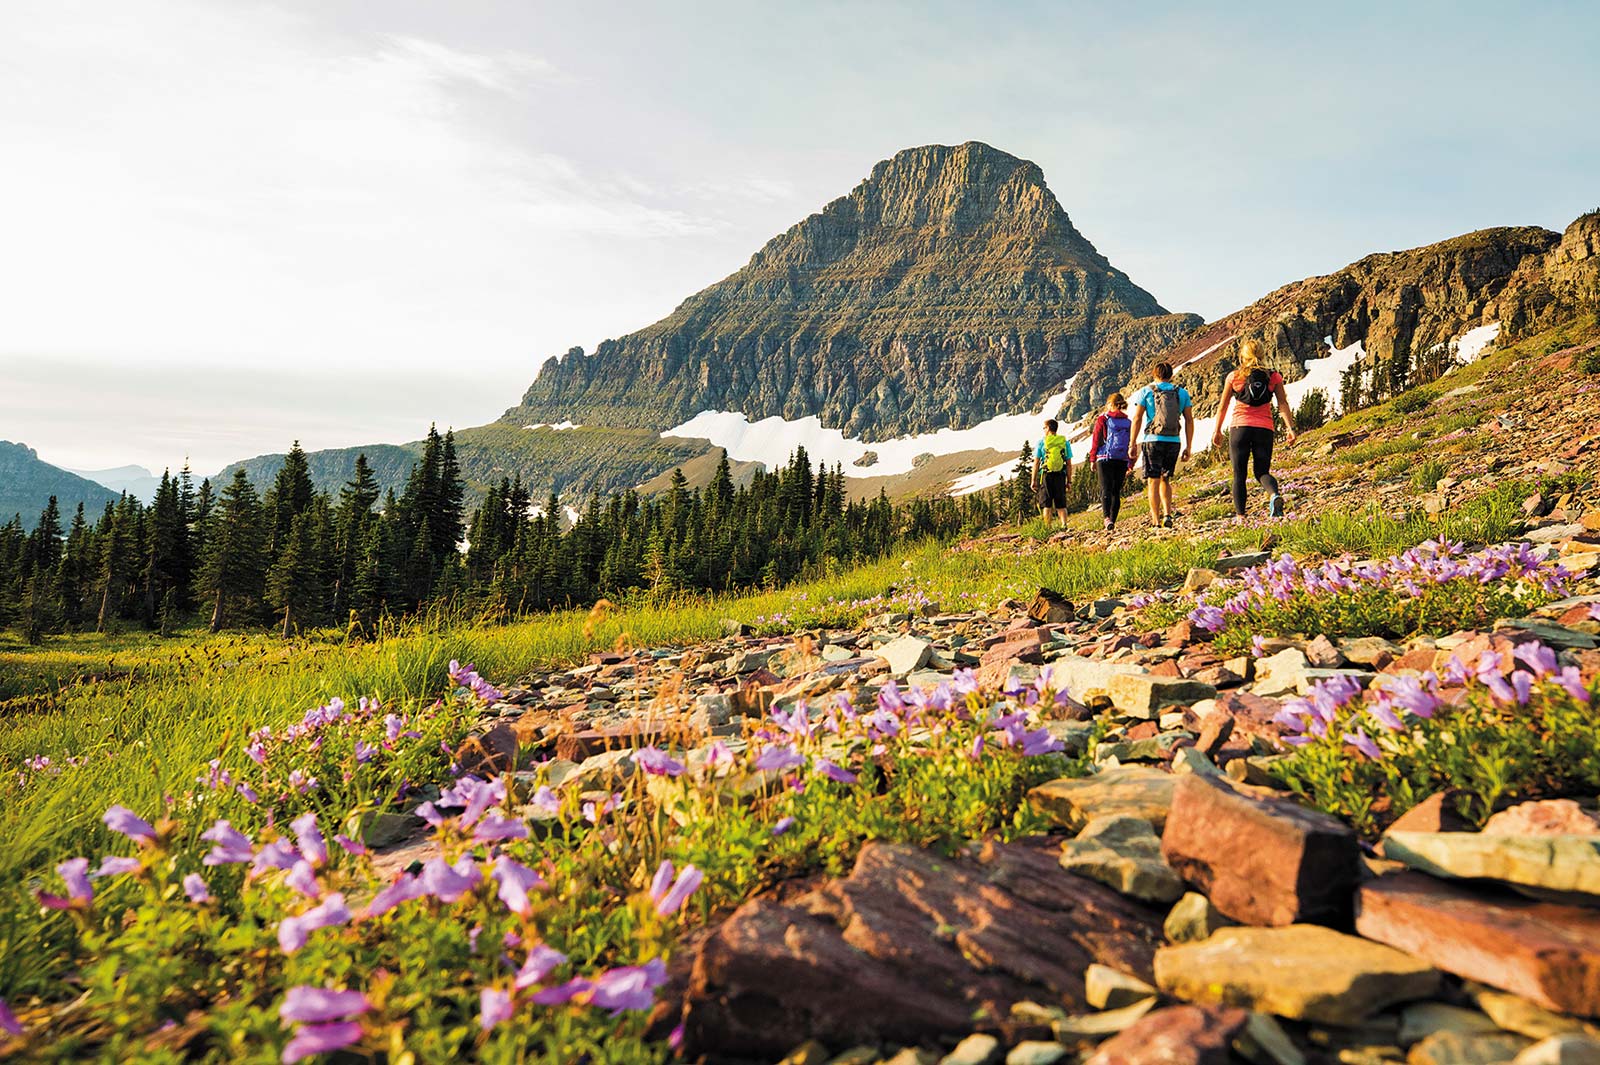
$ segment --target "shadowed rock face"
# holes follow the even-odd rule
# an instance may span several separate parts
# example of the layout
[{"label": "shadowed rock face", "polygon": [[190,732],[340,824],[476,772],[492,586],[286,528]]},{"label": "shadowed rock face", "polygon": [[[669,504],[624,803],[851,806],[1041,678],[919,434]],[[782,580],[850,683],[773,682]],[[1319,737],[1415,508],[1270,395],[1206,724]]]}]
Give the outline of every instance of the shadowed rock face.
[{"label": "shadowed rock face", "polygon": [[872,441],[948,426],[961,427],[1036,404],[1076,373],[1120,381],[1140,357],[1163,349],[1201,323],[1195,315],[1172,315],[1110,263],[1075,229],[1035,164],[976,142],[908,149],[879,164],[857,188],[768,243],[737,273],[689,298],[668,318],[639,332],[545,364],[511,419],[667,428],[705,409],[738,410],[752,417],[820,415],[823,424]]}]

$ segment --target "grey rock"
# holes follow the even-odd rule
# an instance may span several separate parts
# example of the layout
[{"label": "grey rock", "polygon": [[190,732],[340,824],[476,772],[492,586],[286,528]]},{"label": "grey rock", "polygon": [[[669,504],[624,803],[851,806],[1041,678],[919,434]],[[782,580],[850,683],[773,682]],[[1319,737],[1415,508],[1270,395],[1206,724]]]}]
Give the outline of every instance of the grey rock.
[{"label": "grey rock", "polygon": [[1202,700],[1215,698],[1217,694],[1215,687],[1191,679],[1158,677],[1146,674],[1124,674],[1111,677],[1106,687],[1114,706],[1125,715],[1142,719],[1155,719],[1163,708],[1171,706],[1187,706]]},{"label": "grey rock", "polygon": [[1161,845],[1148,820],[1135,816],[1120,815],[1092,819],[1077,837],[1062,845],[1061,865],[1069,871],[1101,882],[1126,895],[1149,902],[1170,902],[1184,893],[1183,883],[1161,856]]},{"label": "grey rock", "polygon": [[1304,675],[1310,667],[1303,652],[1295,648],[1288,648],[1256,661],[1253,693],[1264,696],[1277,696],[1298,692]]},{"label": "grey rock", "polygon": [[1466,1033],[1449,1030],[1441,1030],[1425,1038],[1411,1047],[1407,1055],[1408,1065],[1501,1065],[1514,1059],[1531,1043],[1526,1037],[1506,1032],[1484,1033]]},{"label": "grey rock", "polygon": [[889,663],[890,671],[897,676],[902,676],[919,669],[927,663],[932,647],[931,641],[907,635],[896,638],[878,649],[876,653]]},{"label": "grey rock", "polygon": [[1197,942],[1209,938],[1217,929],[1229,926],[1234,923],[1214,907],[1206,896],[1197,892],[1186,892],[1169,912],[1163,924],[1163,932],[1169,941],[1175,943]]}]

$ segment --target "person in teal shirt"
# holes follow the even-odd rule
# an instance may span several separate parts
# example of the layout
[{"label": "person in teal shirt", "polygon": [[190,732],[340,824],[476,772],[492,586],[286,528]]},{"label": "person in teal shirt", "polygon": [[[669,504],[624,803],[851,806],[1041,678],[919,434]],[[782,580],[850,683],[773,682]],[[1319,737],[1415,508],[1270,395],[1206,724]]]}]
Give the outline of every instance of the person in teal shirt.
[{"label": "person in teal shirt", "polygon": [[1152,520],[1158,527],[1172,528],[1174,524],[1171,481],[1179,462],[1189,458],[1194,428],[1191,397],[1187,391],[1172,382],[1173,370],[1168,362],[1160,362],[1155,366],[1153,383],[1136,392],[1132,398],[1134,413],[1131,431],[1133,438],[1139,442],[1147,483],[1147,498]]},{"label": "person in teal shirt", "polygon": [[1058,431],[1058,421],[1049,418],[1045,423],[1045,433],[1037,445],[1033,474],[1033,486],[1037,491],[1042,475],[1047,497],[1045,501],[1044,513],[1047,523],[1052,511],[1064,528],[1067,520],[1067,489],[1071,479],[1072,463],[1070,444]]}]

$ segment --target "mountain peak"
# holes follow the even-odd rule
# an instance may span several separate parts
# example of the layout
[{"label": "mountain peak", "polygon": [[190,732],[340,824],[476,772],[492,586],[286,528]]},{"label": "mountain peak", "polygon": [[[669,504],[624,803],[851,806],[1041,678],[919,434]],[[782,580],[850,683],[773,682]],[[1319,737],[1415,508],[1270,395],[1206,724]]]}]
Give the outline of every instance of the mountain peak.
[{"label": "mountain peak", "polygon": [[688,298],[667,318],[621,340],[603,342],[593,354],[549,361],[508,420],[522,424],[572,419],[586,424],[667,429],[707,410],[738,410],[751,418],[820,416],[823,425],[868,440],[972,424],[1039,403],[1081,370],[1126,369],[1133,358],[1200,324],[1197,317],[1168,315],[1155,298],[1114,268],[1074,227],[1037,165],[980,142],[912,147],[876,164],[858,186],[771,240],[739,271]]}]

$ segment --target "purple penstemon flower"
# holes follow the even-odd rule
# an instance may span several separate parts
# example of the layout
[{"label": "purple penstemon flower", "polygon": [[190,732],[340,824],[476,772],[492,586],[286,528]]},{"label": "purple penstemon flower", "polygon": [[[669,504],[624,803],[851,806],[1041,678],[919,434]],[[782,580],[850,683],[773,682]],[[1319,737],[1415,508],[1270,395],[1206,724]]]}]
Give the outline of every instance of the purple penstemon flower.
[{"label": "purple penstemon flower", "polygon": [[120,805],[113,805],[106,810],[103,819],[104,823],[111,829],[143,845],[156,842],[156,831],[150,823],[139,817],[130,810]]},{"label": "purple penstemon flower", "polygon": [[317,824],[317,815],[313,812],[308,812],[292,821],[290,826],[295,835],[299,849],[306,860],[314,866],[320,867],[327,864],[329,856],[325,840]]},{"label": "purple penstemon flower", "polygon": [[259,875],[274,869],[286,870],[292,868],[302,857],[297,849],[285,839],[279,839],[267,844],[257,852],[251,865],[251,876]]},{"label": "purple penstemon flower", "polygon": [[303,859],[293,865],[284,879],[284,883],[300,894],[312,899],[321,898],[322,889],[314,867],[307,861]]},{"label": "purple penstemon flower", "polygon": [[655,908],[658,915],[664,917],[675,914],[703,883],[703,873],[691,864],[683,868],[670,888],[655,901]]},{"label": "purple penstemon flower", "polygon": [[129,857],[107,856],[102,861],[100,866],[90,875],[95,878],[118,875],[135,874],[141,870],[142,866],[138,859]]},{"label": "purple penstemon flower", "polygon": [[279,1009],[280,1020],[286,1023],[303,1023],[312,1024],[354,1017],[365,1013],[371,1009],[370,999],[360,990],[349,990],[300,985],[289,988]]},{"label": "purple penstemon flower", "polygon": [[182,879],[182,886],[186,895],[190,901],[199,904],[214,901],[207,884],[203,877],[198,873],[189,873]]},{"label": "purple penstemon flower", "polygon": [[475,843],[484,844],[524,839],[529,836],[529,830],[526,824],[519,819],[505,816],[496,809],[482,820],[475,829],[473,838]]},{"label": "purple penstemon flower", "polygon": [[1064,750],[1064,743],[1052,735],[1046,727],[1022,732],[1020,740],[1021,754],[1025,757],[1034,757],[1057,752]]},{"label": "purple penstemon flower", "polygon": [[676,777],[682,775],[686,768],[683,763],[670,757],[666,752],[653,746],[646,746],[636,750],[632,756],[634,763],[647,774],[659,776]]},{"label": "purple penstemon flower", "polygon": [[310,933],[315,930],[344,924],[352,919],[342,894],[336,892],[328,895],[322,902],[300,914],[282,919],[278,927],[278,938],[280,949],[286,954],[293,954],[304,946]]},{"label": "purple penstemon flower", "polygon": [[524,990],[541,982],[557,967],[567,960],[565,955],[543,944],[539,944],[531,948],[523,964],[519,969],[514,981],[514,987],[518,990]]},{"label": "purple penstemon flower", "polygon": [[558,794],[547,785],[541,784],[536,790],[530,801],[529,805],[536,813],[546,817],[556,817],[560,811],[560,799]]},{"label": "purple penstemon flower", "polygon": [[1558,671],[1558,662],[1555,652],[1543,643],[1535,642],[1520,645],[1514,648],[1513,657],[1528,667],[1538,680]]},{"label": "purple penstemon flower", "polygon": [[1193,609],[1186,618],[1197,627],[1205,631],[1213,633],[1221,631],[1226,625],[1226,617],[1220,608],[1206,604],[1202,604]]},{"label": "purple penstemon flower", "polygon": [[970,695],[979,691],[979,685],[975,671],[970,668],[956,669],[950,682],[954,691],[962,695]]},{"label": "purple penstemon flower", "polygon": [[380,751],[379,747],[357,738],[354,745],[354,757],[357,764],[366,764],[372,761]]},{"label": "purple penstemon flower", "polygon": [[369,853],[368,849],[365,844],[344,834],[335,834],[334,842],[349,855],[356,856],[361,856]]},{"label": "purple penstemon flower", "polygon": [[427,892],[420,879],[412,874],[403,872],[393,881],[374,896],[365,911],[365,917],[372,918],[383,915],[402,903],[424,897]]},{"label": "purple penstemon flower", "polygon": [[438,857],[430,859],[424,864],[420,877],[421,883],[427,894],[447,904],[456,902],[480,883],[483,877],[482,871],[470,855],[463,855],[453,865]]},{"label": "purple penstemon flower", "polygon": [[519,915],[526,915],[530,908],[529,892],[547,887],[546,881],[535,871],[502,853],[497,858],[491,874],[498,884],[498,897],[508,910]]},{"label": "purple penstemon flower", "polygon": [[796,822],[796,818],[792,816],[784,816],[777,821],[773,826],[770,833],[775,837],[784,835],[793,827]]},{"label": "purple penstemon flower", "polygon": [[511,1019],[515,1011],[511,993],[506,991],[494,988],[483,988],[480,993],[480,1010],[479,1025],[481,1030],[488,1031],[500,1024]]},{"label": "purple penstemon flower", "polygon": [[201,835],[201,839],[214,844],[212,848],[202,859],[202,863],[209,866],[252,862],[255,856],[250,838],[233,828],[228,820],[219,819],[213,826]]},{"label": "purple penstemon flower", "polygon": [[855,784],[859,778],[856,773],[846,769],[827,759],[818,757],[815,761],[815,767],[817,772],[836,782],[848,785]]},{"label": "purple penstemon flower", "polygon": [[505,785],[500,779],[486,781],[474,776],[466,776],[441,792],[440,803],[448,807],[464,807],[457,821],[463,827],[470,827],[478,821],[490,807],[504,803],[506,796]]},{"label": "purple penstemon flower", "polygon": [[762,751],[751,765],[756,771],[775,771],[782,772],[797,768],[805,764],[806,759],[793,746],[771,746]]},{"label": "purple penstemon flower", "polygon": [[640,1011],[652,1009],[654,1002],[656,989],[666,983],[667,976],[664,962],[659,957],[642,966],[624,967],[609,970],[593,980],[585,990],[585,996],[592,1006],[618,1013],[631,1010]]},{"label": "purple penstemon flower", "polygon": [[1587,704],[1591,701],[1591,694],[1588,688],[1582,682],[1580,670],[1573,666],[1567,666],[1554,675],[1553,679],[1559,685],[1575,700]]},{"label": "purple penstemon flower", "polygon": [[735,760],[735,756],[726,743],[719,739],[713,741],[706,749],[705,765],[709,770],[724,766],[731,766]]},{"label": "purple penstemon flower", "polygon": [[14,1036],[20,1036],[25,1034],[25,1029],[11,1008],[4,1000],[0,998],[0,1031],[4,1031]]},{"label": "purple penstemon flower", "polygon": [[1343,734],[1342,739],[1352,745],[1362,754],[1370,760],[1381,760],[1382,752],[1376,743],[1358,726],[1354,733],[1347,732]]},{"label": "purple penstemon flower", "polygon": [[47,908],[56,910],[85,909],[93,902],[94,892],[88,876],[88,859],[80,857],[68,860],[57,865],[56,871],[66,885],[67,895],[64,897],[41,891],[37,892],[38,901]]},{"label": "purple penstemon flower", "polygon": [[328,1053],[349,1047],[360,1041],[364,1033],[361,1024],[355,1021],[340,1021],[318,1024],[310,1024],[300,1027],[284,1048],[282,1059],[284,1065],[290,1065],[312,1055]]}]

